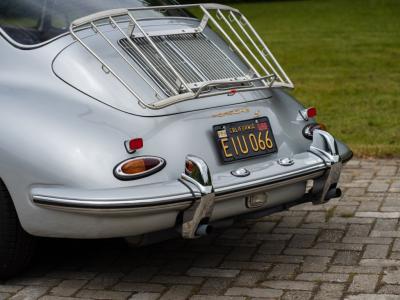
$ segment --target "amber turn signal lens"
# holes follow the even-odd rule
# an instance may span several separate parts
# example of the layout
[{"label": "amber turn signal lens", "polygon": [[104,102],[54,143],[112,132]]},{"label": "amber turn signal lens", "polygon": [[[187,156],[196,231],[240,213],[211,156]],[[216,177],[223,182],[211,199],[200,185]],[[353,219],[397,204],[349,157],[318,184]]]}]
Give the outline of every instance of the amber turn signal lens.
[{"label": "amber turn signal lens", "polygon": [[157,157],[153,157],[145,156],[143,157],[138,157],[131,159],[122,162],[115,168],[114,173],[117,178],[123,180],[130,180],[137,179],[149,176],[159,171],[165,167],[166,163],[164,159]]}]

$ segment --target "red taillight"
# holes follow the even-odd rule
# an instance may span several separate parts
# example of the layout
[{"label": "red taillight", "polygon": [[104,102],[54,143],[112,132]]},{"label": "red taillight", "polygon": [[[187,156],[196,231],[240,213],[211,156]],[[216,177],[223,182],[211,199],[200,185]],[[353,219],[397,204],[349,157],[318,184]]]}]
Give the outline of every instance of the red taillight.
[{"label": "red taillight", "polygon": [[307,114],[308,118],[314,118],[317,114],[317,109],[315,107],[311,107],[307,109]]},{"label": "red taillight", "polygon": [[192,161],[186,161],[185,172],[187,175],[191,175],[193,171],[195,166],[194,165]]},{"label": "red taillight", "polygon": [[143,148],[143,139],[141,138],[135,138],[130,140],[125,143],[127,150],[129,153],[133,153],[138,150]]},{"label": "red taillight", "polygon": [[325,125],[321,123],[312,123],[314,124],[309,124],[304,127],[303,132],[303,136],[307,138],[308,139],[312,140],[313,138],[313,131],[317,129],[326,131],[327,129]]}]

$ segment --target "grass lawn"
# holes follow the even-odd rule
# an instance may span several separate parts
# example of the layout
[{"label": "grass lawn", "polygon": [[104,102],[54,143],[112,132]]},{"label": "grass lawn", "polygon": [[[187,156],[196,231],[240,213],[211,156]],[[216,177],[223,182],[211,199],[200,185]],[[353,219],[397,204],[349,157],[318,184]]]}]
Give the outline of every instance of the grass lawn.
[{"label": "grass lawn", "polygon": [[298,0],[296,1],[270,1],[251,3],[235,4],[250,20],[265,39],[269,47],[295,84],[294,95],[307,106],[315,106],[319,109],[318,120],[327,125],[330,132],[340,139],[348,143],[358,156],[400,157],[400,0]]}]

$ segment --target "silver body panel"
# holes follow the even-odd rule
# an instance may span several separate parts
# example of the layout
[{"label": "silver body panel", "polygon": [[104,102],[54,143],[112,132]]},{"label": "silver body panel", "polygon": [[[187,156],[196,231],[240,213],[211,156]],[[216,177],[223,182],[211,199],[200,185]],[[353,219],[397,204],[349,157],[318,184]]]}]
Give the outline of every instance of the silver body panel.
[{"label": "silver body panel", "polygon": [[[328,170],[327,163],[319,156],[309,152],[312,141],[305,139],[302,134],[303,127],[312,121],[297,120],[298,111],[305,108],[281,88],[244,92],[229,96],[225,94],[184,102],[158,110],[143,109],[136,101],[132,101],[124,88],[99,68],[97,62],[67,34],[41,47],[29,50],[21,49],[10,43],[4,32],[0,32],[0,169],[0,178],[6,185],[13,199],[21,224],[26,231],[36,236],[76,238],[126,237],[170,228],[176,225],[177,216],[195,200],[203,197],[194,184],[179,182],[187,154],[203,158],[209,166],[216,198],[211,220],[217,220],[255,211],[246,207],[245,199],[248,194],[261,192],[267,194],[267,202],[257,210],[301,199],[304,195],[307,180],[321,178]],[[213,125],[255,118],[266,115],[270,120],[278,148],[278,153],[232,164],[221,164],[212,129]],[[168,162],[163,170],[149,177],[133,181],[120,181],[113,174],[113,169],[118,163],[136,155],[152,155],[161,157]],[[143,137],[145,147],[134,154],[127,153],[123,143],[133,137]],[[242,178],[232,176],[231,172],[242,167],[248,169],[252,175]],[[142,92],[152,94],[138,76],[131,79]],[[285,167],[277,163],[279,158],[294,158],[294,165]],[[338,141],[340,157],[348,157],[351,151]],[[237,57],[227,52],[240,65]],[[216,39],[223,49],[228,47]],[[120,71],[124,72],[126,66],[120,65]],[[156,20],[153,26],[159,26]]]}]

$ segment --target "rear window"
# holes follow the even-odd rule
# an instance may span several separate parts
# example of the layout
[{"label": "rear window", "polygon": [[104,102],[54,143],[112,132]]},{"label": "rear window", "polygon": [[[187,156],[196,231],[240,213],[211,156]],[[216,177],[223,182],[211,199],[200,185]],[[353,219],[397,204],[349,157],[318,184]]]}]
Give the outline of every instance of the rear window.
[{"label": "rear window", "polygon": [[[178,4],[173,0],[169,0],[165,1],[161,0],[0,0],[0,27],[12,38],[18,43],[26,45],[35,45],[49,40],[68,31],[69,26],[71,22],[78,18],[101,11],[118,8],[130,8],[142,6],[165,5]],[[137,13],[136,17],[157,17],[164,15],[158,11],[151,10]],[[168,11],[168,15],[184,15],[183,11]]]}]

